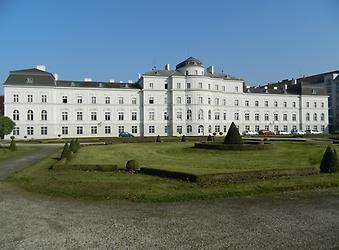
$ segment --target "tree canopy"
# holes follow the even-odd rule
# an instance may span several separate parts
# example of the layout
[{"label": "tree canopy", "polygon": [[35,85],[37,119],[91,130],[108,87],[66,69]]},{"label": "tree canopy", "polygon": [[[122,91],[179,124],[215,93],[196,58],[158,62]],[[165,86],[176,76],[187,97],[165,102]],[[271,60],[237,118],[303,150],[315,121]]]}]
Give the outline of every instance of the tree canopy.
[{"label": "tree canopy", "polygon": [[6,135],[10,134],[13,130],[15,126],[15,123],[8,117],[4,116],[0,116],[0,138],[2,138]]}]

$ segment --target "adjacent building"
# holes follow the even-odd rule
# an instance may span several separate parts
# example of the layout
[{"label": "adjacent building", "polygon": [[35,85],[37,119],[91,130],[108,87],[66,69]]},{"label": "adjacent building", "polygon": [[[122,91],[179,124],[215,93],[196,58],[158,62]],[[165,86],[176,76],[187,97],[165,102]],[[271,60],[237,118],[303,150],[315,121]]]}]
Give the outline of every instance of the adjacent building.
[{"label": "adjacent building", "polygon": [[284,82],[257,87],[246,87],[244,80],[222,73],[215,72],[213,66],[204,69],[202,62],[195,58],[191,57],[180,63],[172,70],[168,64],[162,70],[154,69],[141,75],[137,81],[124,83],[111,81],[105,82],[100,82],[87,78],[82,81],[61,80],[41,66],[31,69],[11,71],[4,84],[5,106],[5,115],[10,117],[17,123],[13,133],[17,138],[50,138],[65,137],[118,136],[121,132],[126,131],[137,136],[149,136],[160,135],[165,136],[188,135],[206,135],[214,133],[225,133],[232,121],[238,126],[240,132],[244,131],[265,129],[272,131],[298,129],[304,130],[309,129],[328,131],[328,97],[322,84],[297,80]]}]

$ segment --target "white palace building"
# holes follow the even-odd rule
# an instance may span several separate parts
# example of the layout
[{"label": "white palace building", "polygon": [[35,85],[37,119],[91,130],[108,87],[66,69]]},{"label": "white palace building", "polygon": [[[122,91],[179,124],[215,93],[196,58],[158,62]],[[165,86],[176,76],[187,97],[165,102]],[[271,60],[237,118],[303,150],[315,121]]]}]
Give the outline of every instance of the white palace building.
[{"label": "white palace building", "polygon": [[29,69],[11,71],[4,84],[4,95],[5,115],[15,121],[16,126],[12,134],[19,139],[28,139],[80,137],[114,137],[125,131],[137,136],[149,136],[206,135],[216,132],[226,132],[232,121],[237,125],[240,131],[264,129],[274,131],[280,130],[289,131],[293,129],[312,129],[327,132],[328,128],[328,97],[325,93],[323,85],[304,82],[302,79],[285,81],[258,87],[246,87],[244,80],[235,78],[222,73],[216,73],[213,66],[205,69],[200,61],[191,57],[177,65],[174,71],[167,64],[163,70],[154,69],[139,76],[138,81],[125,83],[111,81],[107,82],[98,82],[88,78],[82,81],[60,80],[54,75],[46,71],[45,66]]}]

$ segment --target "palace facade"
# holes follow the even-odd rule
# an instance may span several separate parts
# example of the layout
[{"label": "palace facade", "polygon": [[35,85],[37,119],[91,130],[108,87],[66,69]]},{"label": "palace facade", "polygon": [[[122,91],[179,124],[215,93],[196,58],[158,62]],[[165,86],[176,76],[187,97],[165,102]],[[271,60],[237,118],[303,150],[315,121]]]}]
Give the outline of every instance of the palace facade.
[{"label": "palace facade", "polygon": [[168,64],[163,70],[155,69],[141,75],[137,81],[125,83],[111,81],[105,82],[100,82],[87,78],[82,81],[59,80],[57,76],[50,73],[42,66],[30,69],[11,71],[4,84],[4,99],[5,115],[15,121],[16,126],[12,134],[18,139],[72,137],[107,137],[118,136],[120,132],[126,131],[136,136],[149,136],[206,135],[220,132],[225,133],[232,122],[236,124],[241,132],[246,131],[263,129],[272,131],[298,129],[304,130],[311,129],[328,132],[328,97],[322,84],[313,84],[295,80],[282,82],[256,87],[246,87],[245,81],[223,73],[215,73],[213,65],[205,69],[200,61],[191,57],[177,65],[173,71]]}]

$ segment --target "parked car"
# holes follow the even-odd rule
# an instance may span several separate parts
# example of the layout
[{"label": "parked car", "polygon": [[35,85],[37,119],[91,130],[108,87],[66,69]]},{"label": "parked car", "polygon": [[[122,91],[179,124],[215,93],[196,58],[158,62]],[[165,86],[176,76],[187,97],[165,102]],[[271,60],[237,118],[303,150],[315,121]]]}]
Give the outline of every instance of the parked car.
[{"label": "parked car", "polygon": [[291,132],[292,135],[303,135],[306,133],[304,131],[296,129],[292,129]]},{"label": "parked car", "polygon": [[258,134],[261,135],[274,135],[274,132],[267,130],[259,130]]},{"label": "parked car", "polygon": [[280,130],[275,133],[278,135],[290,135],[290,132],[286,131],[284,131]]},{"label": "parked car", "polygon": [[245,131],[244,130],[243,135],[247,135],[251,136],[254,135],[258,135],[258,132],[254,131]]},{"label": "parked car", "polygon": [[119,132],[119,137],[133,137],[135,136],[127,132],[121,132],[120,134]]},{"label": "parked car", "polygon": [[317,130],[306,130],[305,133],[308,134],[317,135],[322,134],[322,132]]}]

